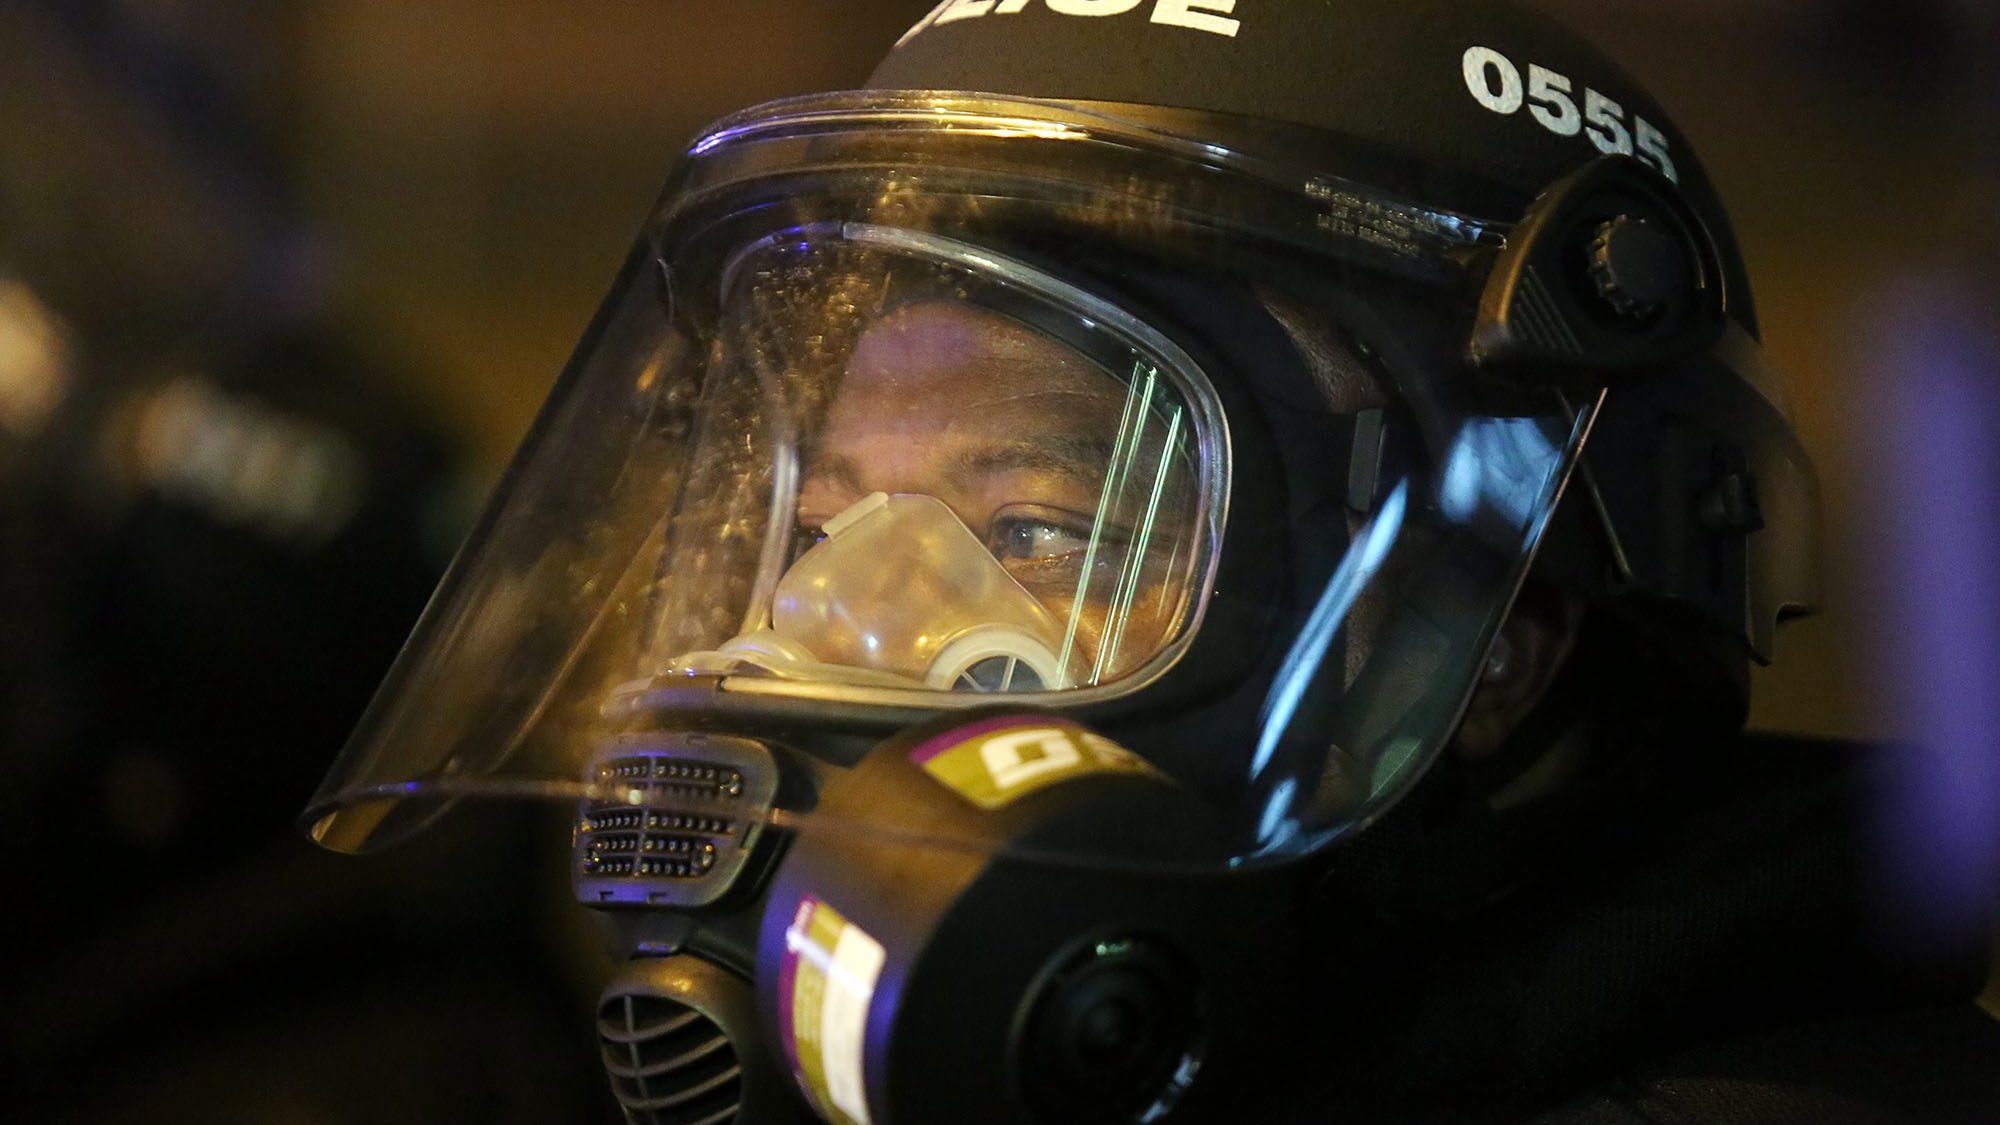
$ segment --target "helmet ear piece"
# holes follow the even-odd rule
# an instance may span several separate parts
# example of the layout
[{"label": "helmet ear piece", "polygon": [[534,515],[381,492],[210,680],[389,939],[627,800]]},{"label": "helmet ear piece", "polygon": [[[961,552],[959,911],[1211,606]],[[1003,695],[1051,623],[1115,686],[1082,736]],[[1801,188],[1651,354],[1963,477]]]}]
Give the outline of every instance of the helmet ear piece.
[{"label": "helmet ear piece", "polygon": [[1489,269],[1467,352],[1474,365],[1540,381],[1599,386],[1661,367],[1710,348],[1723,332],[1727,305],[1721,258],[1713,238],[1691,207],[1651,169],[1632,157],[1603,156],[1552,185],[1532,202]]},{"label": "helmet ear piece", "polygon": [[1454,736],[1455,750],[1464,758],[1482,761],[1498,753],[1552,687],[1572,654],[1582,624],[1582,599],[1543,590],[1524,595],[1497,631],[1481,665],[1474,692]]},{"label": "helmet ear piece", "polygon": [[1496,637],[1488,652],[1480,674],[1480,683],[1492,684],[1505,682],[1514,671],[1516,658],[1513,641],[1503,632]]}]

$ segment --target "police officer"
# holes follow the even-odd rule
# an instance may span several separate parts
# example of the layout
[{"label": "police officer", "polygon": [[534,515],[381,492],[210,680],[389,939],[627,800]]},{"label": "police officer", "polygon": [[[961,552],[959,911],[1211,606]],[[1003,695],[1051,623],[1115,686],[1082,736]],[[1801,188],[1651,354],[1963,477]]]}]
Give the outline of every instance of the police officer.
[{"label": "police officer", "polygon": [[[719,122],[693,144],[476,539],[306,817],[316,840],[349,851],[395,843],[460,798],[534,795],[575,809],[573,884],[631,958],[598,1013],[613,1089],[636,1121],[1047,1122],[1310,1120],[1791,1120],[1857,1113],[1994,1114],[1994,1068],[1919,1065],[1922,1054],[1999,1058],[1970,957],[1909,966],[1878,957],[1863,936],[1837,756],[1740,740],[1749,661],[1771,659],[1776,624],[1815,603],[1816,485],[1760,351],[1748,281],[1726,218],[1686,138],[1615,63],[1547,21],[1508,4],[1421,0],[1249,6],[1227,0],[945,0],[903,37],[864,90],[773,102]],[[1896,1034],[1771,1031],[1860,998],[1902,1012]]]}]

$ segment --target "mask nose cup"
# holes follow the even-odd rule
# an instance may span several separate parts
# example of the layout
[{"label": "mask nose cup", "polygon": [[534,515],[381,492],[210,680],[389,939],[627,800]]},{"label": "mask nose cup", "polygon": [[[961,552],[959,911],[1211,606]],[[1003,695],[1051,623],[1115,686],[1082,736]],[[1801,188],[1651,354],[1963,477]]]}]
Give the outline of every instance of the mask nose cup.
[{"label": "mask nose cup", "polygon": [[1042,691],[1046,686],[1041,677],[1014,656],[994,656],[982,659],[957,674],[952,689],[979,692]]},{"label": "mask nose cup", "polygon": [[942,501],[927,495],[874,493],[824,523],[825,538],[797,559],[775,587],[770,626],[757,644],[809,656],[809,662],[758,660],[746,636],[723,646],[760,666],[812,672],[834,680],[886,674],[936,690],[1015,693],[1071,687],[1055,651],[1065,636],[1065,625],[1010,575],[985,545]]},{"label": "mask nose cup", "polygon": [[1003,626],[991,626],[969,630],[950,640],[933,660],[925,679],[931,687],[954,691],[989,693],[998,692],[1013,693],[1052,690],[1068,685],[1055,654],[1038,639],[1024,631]]}]

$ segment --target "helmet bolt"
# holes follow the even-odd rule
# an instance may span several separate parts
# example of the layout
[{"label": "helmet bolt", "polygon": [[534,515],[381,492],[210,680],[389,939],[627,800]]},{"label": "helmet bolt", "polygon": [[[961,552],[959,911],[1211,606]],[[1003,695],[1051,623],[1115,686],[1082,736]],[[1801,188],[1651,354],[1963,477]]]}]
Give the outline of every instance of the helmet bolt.
[{"label": "helmet bolt", "polygon": [[1646,220],[1621,215],[1599,225],[1591,237],[1588,254],[1588,269],[1598,295],[1620,319],[1638,323],[1651,319],[1690,284],[1684,258],[1675,238]]}]

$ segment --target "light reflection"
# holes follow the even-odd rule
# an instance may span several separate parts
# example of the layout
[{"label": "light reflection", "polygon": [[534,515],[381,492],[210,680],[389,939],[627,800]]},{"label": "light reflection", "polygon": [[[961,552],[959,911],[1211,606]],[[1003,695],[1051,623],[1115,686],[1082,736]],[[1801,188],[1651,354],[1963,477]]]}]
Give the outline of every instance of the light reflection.
[{"label": "light reflection", "polygon": [[1259,821],[1257,840],[1261,847],[1268,850],[1277,850],[1300,833],[1299,819],[1288,815],[1292,810],[1297,788],[1296,778],[1284,778],[1274,787]]},{"label": "light reflection", "polygon": [[1469,524],[1484,510],[1500,516],[1510,528],[1522,527],[1540,509],[1551,465],[1558,463],[1557,449],[1537,418],[1477,418],[1466,421],[1450,445],[1440,479],[1438,501],[1445,515],[1456,523]]},{"label": "light reflection", "polygon": [[1985,923],[2000,879],[2000,698],[1993,690],[1994,669],[2000,666],[2000,352],[1978,278],[1948,275],[1912,283],[1877,307],[1889,346],[1878,346],[1870,422],[1859,434],[1878,473],[1868,478],[1870,509],[1882,522],[1878,564],[1866,570],[1875,621],[1875,669],[1895,708],[1896,726],[1914,735],[1919,747],[1898,749],[1891,760],[1893,783],[1878,814],[1884,879],[1908,940],[1937,939]]},{"label": "light reflection", "polygon": [[1278,743],[1291,722],[1302,695],[1317,676],[1334,637],[1358,597],[1374,577],[1398,537],[1406,513],[1408,481],[1399,482],[1377,514],[1350,549],[1323,592],[1306,625],[1289,652],[1260,715],[1260,734],[1251,768],[1251,778],[1261,777],[1271,762]]}]

